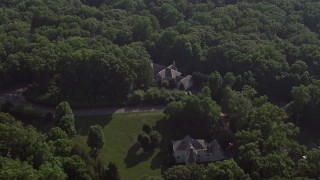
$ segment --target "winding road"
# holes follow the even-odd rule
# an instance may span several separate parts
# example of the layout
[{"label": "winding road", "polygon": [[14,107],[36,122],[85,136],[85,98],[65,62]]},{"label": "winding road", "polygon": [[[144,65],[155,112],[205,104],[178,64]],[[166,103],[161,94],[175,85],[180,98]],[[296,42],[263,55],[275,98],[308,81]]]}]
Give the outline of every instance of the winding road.
[{"label": "winding road", "polygon": [[[107,115],[121,113],[145,112],[162,112],[165,108],[165,106],[139,106],[137,107],[133,107],[111,108],[101,108],[79,109],[74,109],[73,112],[75,116],[92,116]],[[29,104],[30,105],[34,108],[42,111],[47,112],[55,113],[55,108],[50,107],[36,104],[27,101],[23,95],[23,93],[27,88],[28,87],[24,85],[22,86],[12,87],[5,89],[1,89],[0,92],[0,104],[8,100],[9,101],[15,105],[25,104]]]}]

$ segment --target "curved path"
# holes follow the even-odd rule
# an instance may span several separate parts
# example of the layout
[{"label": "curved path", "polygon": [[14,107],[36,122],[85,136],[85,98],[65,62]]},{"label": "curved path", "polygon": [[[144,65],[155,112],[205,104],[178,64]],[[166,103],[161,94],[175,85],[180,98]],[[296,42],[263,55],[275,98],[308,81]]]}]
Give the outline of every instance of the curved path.
[{"label": "curved path", "polygon": [[[165,106],[141,106],[137,107],[133,107],[111,108],[101,108],[79,109],[74,109],[73,111],[75,116],[91,116],[108,115],[116,113],[122,113],[143,112],[162,112],[165,108]],[[55,113],[55,108],[50,107],[36,104],[28,102],[23,95],[23,92],[27,89],[26,86],[22,86],[24,87],[13,87],[6,89],[4,89],[0,90],[0,103],[2,103],[8,100],[15,105],[24,104],[29,104],[34,108],[42,111],[47,112]]]}]

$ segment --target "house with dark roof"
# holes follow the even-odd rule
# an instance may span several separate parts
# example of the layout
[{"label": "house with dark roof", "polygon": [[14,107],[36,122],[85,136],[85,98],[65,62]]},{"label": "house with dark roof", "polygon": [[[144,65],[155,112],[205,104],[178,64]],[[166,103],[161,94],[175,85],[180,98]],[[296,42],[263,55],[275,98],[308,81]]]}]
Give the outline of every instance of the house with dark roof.
[{"label": "house with dark roof", "polygon": [[222,150],[220,146],[217,141],[218,140],[214,140],[210,143],[206,143],[205,140],[201,139],[192,139],[188,134],[186,137],[180,140],[174,141],[172,141],[173,150],[173,154],[176,163],[182,163],[186,164],[195,163],[201,163],[212,162],[224,159],[225,158]]},{"label": "house with dark roof", "polygon": [[164,82],[168,82],[173,79],[177,82],[176,83],[178,89],[189,90],[193,85],[193,80],[191,75],[189,75],[185,77],[183,77],[181,72],[179,72],[175,64],[175,62],[173,62],[173,64],[167,67],[158,64],[152,63],[151,62],[152,69],[153,67],[154,77],[154,82],[162,84]]}]

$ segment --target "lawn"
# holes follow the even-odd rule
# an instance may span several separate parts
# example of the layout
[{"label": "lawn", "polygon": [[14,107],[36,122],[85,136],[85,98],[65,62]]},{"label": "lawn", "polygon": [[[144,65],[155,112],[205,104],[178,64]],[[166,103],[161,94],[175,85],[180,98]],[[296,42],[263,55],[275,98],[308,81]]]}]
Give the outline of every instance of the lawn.
[{"label": "lawn", "polygon": [[[86,144],[87,137],[86,135],[90,126],[91,125],[98,124],[102,126],[105,137],[105,145],[100,151],[98,158],[102,160],[106,165],[111,161],[115,162],[119,169],[123,180],[136,180],[145,175],[152,176],[160,176],[163,168],[163,158],[169,144],[172,139],[177,139],[181,138],[185,135],[176,130],[168,120],[164,120],[164,113],[154,112],[152,113],[139,113],[117,114],[110,116],[82,117],[76,117],[76,129],[80,135],[74,138],[75,142],[84,147],[89,151],[89,149]],[[144,153],[137,143],[137,137],[142,131],[142,127],[144,123],[148,123],[155,127],[163,136],[163,142],[160,149],[156,149],[152,152]]]}]

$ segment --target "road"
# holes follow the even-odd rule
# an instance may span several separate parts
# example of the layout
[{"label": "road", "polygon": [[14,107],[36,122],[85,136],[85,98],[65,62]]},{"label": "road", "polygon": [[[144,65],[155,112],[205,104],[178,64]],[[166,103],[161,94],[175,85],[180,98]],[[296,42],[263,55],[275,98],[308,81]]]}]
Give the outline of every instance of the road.
[{"label": "road", "polygon": [[[132,107],[110,108],[101,108],[79,109],[74,109],[73,112],[75,116],[93,116],[106,115],[122,113],[144,112],[162,112],[165,108],[165,106],[140,106],[138,107]],[[55,108],[45,106],[36,104],[26,101],[25,97],[23,96],[23,92],[27,89],[26,86],[22,86],[24,87],[11,87],[7,89],[4,89],[0,90],[0,103],[2,103],[8,100],[15,105],[25,104],[29,104],[30,105],[34,108],[42,111],[47,112],[55,113]]]}]

